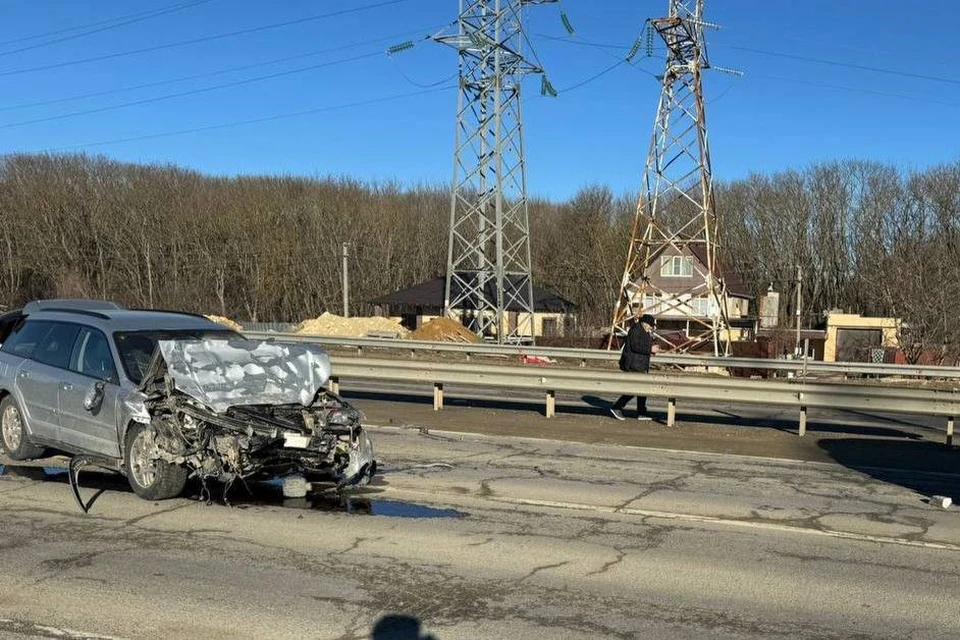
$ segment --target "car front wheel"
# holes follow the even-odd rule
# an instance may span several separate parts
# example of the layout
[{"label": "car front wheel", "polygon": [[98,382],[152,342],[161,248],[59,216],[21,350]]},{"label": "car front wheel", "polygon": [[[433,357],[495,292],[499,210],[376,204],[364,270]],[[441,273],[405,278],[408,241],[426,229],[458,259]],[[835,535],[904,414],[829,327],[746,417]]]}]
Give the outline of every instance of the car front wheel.
[{"label": "car front wheel", "polygon": [[183,466],[170,463],[160,459],[153,428],[147,425],[136,423],[128,429],[125,440],[124,461],[129,484],[137,496],[149,500],[158,500],[176,497],[183,491],[189,472]]},{"label": "car front wheel", "polygon": [[44,449],[29,442],[22,413],[14,398],[8,395],[0,403],[0,432],[2,432],[2,441],[3,447],[9,457],[14,460],[26,460],[41,457]]}]

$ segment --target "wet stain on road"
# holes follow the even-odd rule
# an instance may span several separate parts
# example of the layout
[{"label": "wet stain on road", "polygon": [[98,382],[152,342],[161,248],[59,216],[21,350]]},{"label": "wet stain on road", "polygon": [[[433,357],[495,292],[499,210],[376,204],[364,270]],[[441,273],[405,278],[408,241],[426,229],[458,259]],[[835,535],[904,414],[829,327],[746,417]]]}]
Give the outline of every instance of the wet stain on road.
[{"label": "wet stain on road", "polygon": [[[244,487],[237,486],[229,493],[228,502],[230,506],[240,509],[263,506],[349,514],[404,518],[465,518],[467,513],[449,508],[441,508],[404,501],[375,499],[368,497],[370,493],[379,493],[383,489],[377,489],[376,485],[342,492],[322,488],[301,498],[288,498],[283,496],[281,479],[274,479],[261,482],[250,482]],[[68,484],[68,471],[64,466],[0,465],[0,478],[11,477]],[[83,474],[81,486],[130,493],[130,489],[125,478],[119,474],[96,471]],[[185,497],[198,499],[200,492],[188,487]]]},{"label": "wet stain on road", "polygon": [[364,489],[343,493],[332,491],[317,491],[298,498],[290,498],[282,496],[281,481],[277,479],[258,483],[253,483],[249,486],[250,494],[232,500],[232,505],[240,509],[255,506],[279,506],[285,508],[363,515],[406,518],[459,518],[467,516],[465,512],[449,508],[440,508],[410,502],[394,500],[372,499],[364,495],[371,489]]}]

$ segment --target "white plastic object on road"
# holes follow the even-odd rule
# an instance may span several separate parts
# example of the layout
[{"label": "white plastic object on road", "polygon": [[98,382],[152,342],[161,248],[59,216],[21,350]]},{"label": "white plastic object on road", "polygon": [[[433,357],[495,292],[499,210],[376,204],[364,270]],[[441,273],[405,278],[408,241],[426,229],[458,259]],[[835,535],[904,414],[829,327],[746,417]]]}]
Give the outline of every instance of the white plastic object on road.
[{"label": "white plastic object on road", "polygon": [[952,498],[950,497],[938,495],[935,495],[930,498],[930,504],[946,509],[952,505]]}]

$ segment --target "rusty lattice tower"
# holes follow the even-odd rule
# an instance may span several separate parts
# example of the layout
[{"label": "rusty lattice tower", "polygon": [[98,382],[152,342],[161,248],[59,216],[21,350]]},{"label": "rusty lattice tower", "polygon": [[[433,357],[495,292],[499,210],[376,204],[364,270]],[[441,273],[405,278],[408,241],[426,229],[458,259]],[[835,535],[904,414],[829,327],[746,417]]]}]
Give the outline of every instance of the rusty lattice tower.
[{"label": "rusty lattice tower", "polygon": [[526,42],[522,27],[522,11],[525,5],[551,3],[557,0],[461,0],[457,35],[436,37],[459,51],[459,87],[444,312],[447,316],[460,317],[463,323],[479,334],[493,336],[500,342],[533,338],[534,313],[521,106],[521,85],[524,75],[544,71],[524,57],[521,50]]},{"label": "rusty lattice tower", "polygon": [[727,297],[717,258],[717,224],[701,76],[709,65],[703,30],[711,26],[703,21],[704,0],[670,0],[668,17],[650,19],[647,24],[648,42],[654,31],[663,40],[666,50],[665,70],[661,77],[662,87],[620,290],[612,321],[612,335],[625,330],[628,318],[638,307],[656,316],[663,326],[668,321],[683,328],[680,340],[660,343],[665,349],[682,352],[711,344],[715,354],[727,354],[729,350]]}]

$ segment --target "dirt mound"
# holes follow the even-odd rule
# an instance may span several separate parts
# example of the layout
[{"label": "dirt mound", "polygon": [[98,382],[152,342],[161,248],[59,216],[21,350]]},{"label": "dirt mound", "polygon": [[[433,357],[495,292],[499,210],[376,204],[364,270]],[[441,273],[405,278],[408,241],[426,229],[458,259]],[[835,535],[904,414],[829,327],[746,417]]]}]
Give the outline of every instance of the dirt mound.
[{"label": "dirt mound", "polygon": [[483,342],[482,338],[471,331],[455,320],[444,317],[439,317],[431,320],[409,335],[410,340],[431,341],[463,342],[478,343]]},{"label": "dirt mound", "polygon": [[239,324],[231,319],[220,316],[212,315],[206,315],[207,318],[213,321],[223,325],[235,331],[240,332],[243,330],[243,327]]},{"label": "dirt mound", "polygon": [[405,338],[409,332],[396,321],[389,318],[379,317],[353,317],[347,318],[326,312],[317,318],[305,320],[299,324],[295,330],[296,334],[344,337],[365,337],[371,334],[379,334],[379,337],[390,337]]}]

